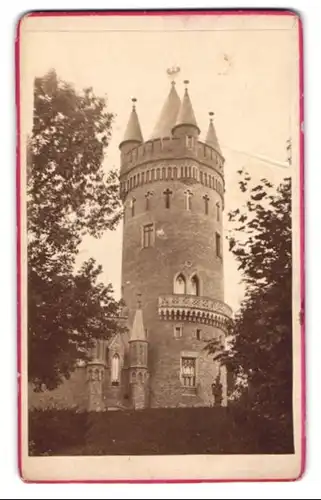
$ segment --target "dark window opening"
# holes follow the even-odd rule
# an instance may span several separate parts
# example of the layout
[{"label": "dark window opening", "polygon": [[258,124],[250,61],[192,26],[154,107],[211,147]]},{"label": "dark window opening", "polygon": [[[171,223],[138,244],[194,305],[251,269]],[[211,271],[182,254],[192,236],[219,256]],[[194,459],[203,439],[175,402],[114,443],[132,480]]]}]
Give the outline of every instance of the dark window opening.
[{"label": "dark window opening", "polygon": [[170,207],[170,199],[172,192],[171,190],[167,188],[164,192],[165,202],[165,208],[169,209]]},{"label": "dark window opening", "polygon": [[144,226],[143,227],[143,247],[146,248],[152,246],[153,240],[153,232],[154,228],[153,224],[148,224]]},{"label": "dark window opening", "polygon": [[217,257],[221,257],[221,237],[219,233],[216,233],[216,255]]},{"label": "dark window opening", "polygon": [[205,210],[205,215],[208,215],[209,211],[209,197],[210,196],[206,195],[202,198],[204,198]]}]

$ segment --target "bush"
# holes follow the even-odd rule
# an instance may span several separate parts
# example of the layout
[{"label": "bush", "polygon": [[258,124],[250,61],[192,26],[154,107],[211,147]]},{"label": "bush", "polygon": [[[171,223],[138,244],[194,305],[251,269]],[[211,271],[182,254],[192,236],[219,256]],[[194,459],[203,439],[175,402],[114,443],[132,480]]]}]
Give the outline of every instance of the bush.
[{"label": "bush", "polygon": [[29,415],[29,430],[30,454],[35,456],[46,455],[113,455],[194,454],[246,454],[293,453],[292,425],[280,425],[278,429],[267,420],[258,417],[255,413],[234,408],[176,408],[174,409],[150,409],[139,411],[114,411],[99,413],[77,412],[70,410],[32,410]]}]

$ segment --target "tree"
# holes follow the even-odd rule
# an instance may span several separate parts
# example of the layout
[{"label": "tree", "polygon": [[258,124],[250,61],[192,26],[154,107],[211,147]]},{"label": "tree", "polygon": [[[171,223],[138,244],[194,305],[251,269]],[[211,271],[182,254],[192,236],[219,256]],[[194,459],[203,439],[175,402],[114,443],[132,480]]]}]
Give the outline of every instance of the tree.
[{"label": "tree", "polygon": [[245,207],[229,212],[229,220],[233,227],[228,237],[230,250],[234,254],[246,286],[245,297],[230,326],[228,347],[223,351],[218,351],[218,345],[213,341],[207,345],[209,352],[214,354],[214,358],[224,364],[237,382],[234,388],[242,398],[242,403],[246,403],[266,418],[287,419],[291,416],[292,402],[292,289],[291,182],[290,178],[285,178],[276,190],[267,179],[261,179],[260,183],[253,187],[249,174],[239,170],[241,179],[238,185],[247,198]]},{"label": "tree", "polygon": [[114,115],[108,111],[106,99],[95,96],[91,87],[79,93],[70,85],[58,79],[55,71],[50,71],[46,76],[34,80],[34,109],[32,134],[28,144],[27,195],[28,253],[28,369],[29,379],[38,391],[41,387],[52,389],[69,377],[79,359],[86,359],[94,338],[107,338],[115,332],[118,327],[117,320],[120,304],[114,299],[111,285],[106,286],[97,281],[102,269],[91,259],[77,270],[75,265],[80,243],[86,234],[98,238],[107,230],[114,230],[121,217],[117,173],[111,170],[106,176],[102,166],[105,150],[109,143]]}]

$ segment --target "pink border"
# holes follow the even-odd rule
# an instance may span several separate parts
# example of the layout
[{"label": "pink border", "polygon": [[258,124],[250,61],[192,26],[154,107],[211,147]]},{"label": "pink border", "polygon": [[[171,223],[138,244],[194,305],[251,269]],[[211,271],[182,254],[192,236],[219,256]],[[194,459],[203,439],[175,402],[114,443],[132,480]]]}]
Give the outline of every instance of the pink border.
[{"label": "pink border", "polygon": [[[304,208],[304,137],[303,126],[304,120],[303,37],[303,30],[302,21],[298,13],[288,10],[280,10],[276,9],[266,10],[261,9],[255,10],[190,10],[140,10],[128,11],[124,10],[106,11],[54,11],[32,12],[25,14],[18,20],[15,44],[16,83],[15,87],[16,101],[17,150],[16,163],[16,186],[17,196],[16,200],[17,222],[17,354],[18,382],[18,466],[21,479],[26,483],[114,483],[142,484],[153,483],[188,483],[251,482],[291,482],[301,479],[304,473],[306,465],[306,375],[305,330],[305,254],[304,237],[305,233]],[[262,480],[226,479],[207,479],[169,480],[165,479],[153,480],[91,480],[31,481],[23,479],[22,470],[22,406],[21,383],[21,294],[21,164],[20,135],[21,131],[20,110],[20,28],[24,16],[32,17],[91,16],[100,16],[123,15],[130,16],[187,15],[233,15],[237,16],[244,15],[265,15],[298,16],[299,38],[299,75],[300,101],[299,105],[300,133],[299,141],[300,147],[300,249],[301,253],[300,266],[300,285],[302,316],[301,335],[302,348],[301,352],[302,388],[301,400],[302,408],[301,431],[301,468],[298,477],[291,479],[266,479]]]}]

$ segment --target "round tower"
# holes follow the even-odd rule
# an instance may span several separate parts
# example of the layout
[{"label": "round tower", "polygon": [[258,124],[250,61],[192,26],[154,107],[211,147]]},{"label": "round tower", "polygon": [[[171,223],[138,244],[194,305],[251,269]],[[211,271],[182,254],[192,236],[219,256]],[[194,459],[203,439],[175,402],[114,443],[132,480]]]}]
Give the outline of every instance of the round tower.
[{"label": "round tower", "polygon": [[[180,101],[173,84],[151,139],[135,145],[121,155],[120,186],[124,209],[122,275],[123,296],[129,311],[129,324],[133,323],[137,300],[137,289],[142,293],[144,308],[144,324],[148,334],[148,344],[144,343],[144,350],[148,347],[149,405],[153,407],[204,406],[214,405],[212,386],[220,373],[223,394],[222,405],[226,405],[226,372],[217,365],[204,349],[208,340],[216,338],[222,343],[231,311],[224,301],[222,240],[223,236],[224,182],[224,160],[217,141],[212,115],[206,141],[202,142],[199,138],[200,133],[187,87]],[[137,124],[127,133],[127,140],[137,135]]]}]

